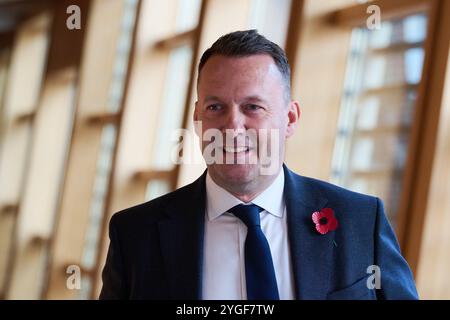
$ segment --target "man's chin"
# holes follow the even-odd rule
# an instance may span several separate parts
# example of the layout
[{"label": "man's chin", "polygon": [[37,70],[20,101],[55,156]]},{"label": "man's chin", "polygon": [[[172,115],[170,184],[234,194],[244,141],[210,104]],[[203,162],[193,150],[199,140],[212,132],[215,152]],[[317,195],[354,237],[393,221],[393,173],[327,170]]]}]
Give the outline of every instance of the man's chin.
[{"label": "man's chin", "polygon": [[246,184],[253,181],[256,177],[258,168],[257,165],[251,164],[253,165],[245,164],[224,164],[220,165],[214,165],[210,169],[213,173],[219,177],[224,182],[236,185],[241,184]]}]

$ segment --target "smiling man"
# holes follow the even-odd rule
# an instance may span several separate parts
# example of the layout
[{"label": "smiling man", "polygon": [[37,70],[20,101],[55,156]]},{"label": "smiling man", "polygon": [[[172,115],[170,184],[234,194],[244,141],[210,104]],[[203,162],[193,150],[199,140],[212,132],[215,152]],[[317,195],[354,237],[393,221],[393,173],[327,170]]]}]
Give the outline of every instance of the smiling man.
[{"label": "smiling man", "polygon": [[200,125],[198,130],[207,169],[195,182],[159,198],[115,214],[110,223],[110,245],[103,276],[102,299],[408,299],[417,299],[417,294],[411,272],[400,252],[396,238],[386,218],[381,199],[352,192],[322,181],[297,175],[284,165],[285,141],[293,134],[300,117],[299,103],[290,97],[290,69],[284,50],[253,30],[230,33],[219,38],[203,55],[199,63],[198,98],[195,106],[194,121]]},{"label": "smiling man", "polygon": [[[273,58],[267,54],[257,54],[239,57],[225,54],[210,56],[208,50],[200,63],[201,74],[198,84],[198,97],[193,120],[200,121],[203,130],[217,129],[226,136],[222,139],[224,156],[222,163],[214,163],[208,166],[208,173],[215,182],[244,202],[249,202],[272,183],[281,168],[284,154],[285,139],[294,133],[294,127],[299,119],[300,113],[298,102],[290,100],[289,71],[285,66],[284,76],[278,68]],[[268,150],[274,163],[275,170],[274,174],[264,174],[262,167],[263,161],[251,161],[251,157],[258,157],[261,149],[258,144],[258,135],[269,145],[276,145],[275,150]],[[279,140],[271,144],[270,137],[271,132],[276,132]],[[280,55],[280,64],[287,64],[287,59]],[[245,131],[254,129],[255,135],[250,135]],[[203,141],[203,147],[207,145],[209,141]],[[234,160],[226,162],[226,158]],[[267,136],[260,134],[266,132]]]}]

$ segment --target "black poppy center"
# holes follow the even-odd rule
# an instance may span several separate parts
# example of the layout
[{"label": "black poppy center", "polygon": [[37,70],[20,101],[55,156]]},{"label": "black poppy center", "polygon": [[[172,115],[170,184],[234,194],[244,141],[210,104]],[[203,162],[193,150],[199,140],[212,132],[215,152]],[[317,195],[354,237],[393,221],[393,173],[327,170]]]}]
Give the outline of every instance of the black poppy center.
[{"label": "black poppy center", "polygon": [[326,225],[328,223],[328,219],[325,217],[324,217],[320,219],[319,222],[320,225]]}]

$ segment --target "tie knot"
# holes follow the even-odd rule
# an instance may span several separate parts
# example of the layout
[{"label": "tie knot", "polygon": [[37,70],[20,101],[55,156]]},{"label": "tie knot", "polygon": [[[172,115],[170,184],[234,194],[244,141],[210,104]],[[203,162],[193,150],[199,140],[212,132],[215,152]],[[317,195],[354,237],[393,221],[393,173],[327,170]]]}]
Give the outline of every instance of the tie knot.
[{"label": "tie knot", "polygon": [[244,223],[247,227],[256,226],[260,226],[260,217],[259,213],[264,210],[264,209],[254,204],[247,205],[241,204],[240,204],[228,210],[228,211],[232,213],[242,221],[244,222]]}]

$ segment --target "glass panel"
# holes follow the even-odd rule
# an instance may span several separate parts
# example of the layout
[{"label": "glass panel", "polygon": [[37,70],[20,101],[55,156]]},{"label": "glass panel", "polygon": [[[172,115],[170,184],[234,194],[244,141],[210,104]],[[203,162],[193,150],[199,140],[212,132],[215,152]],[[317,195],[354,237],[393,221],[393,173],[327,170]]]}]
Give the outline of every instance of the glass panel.
[{"label": "glass panel", "polygon": [[116,139],[116,129],[114,125],[108,125],[103,128],[99,157],[97,164],[97,169],[92,199],[88,226],[86,235],[82,260],[82,264],[83,268],[89,270],[95,266],[96,262],[97,249],[102,223],[105,201],[108,191],[108,186],[112,162],[112,158]]},{"label": "glass panel", "polygon": [[[112,160],[116,139],[116,129],[114,125],[106,125],[103,129],[100,148],[94,187],[90,210],[88,226],[86,231],[82,261],[82,267],[86,270],[91,270],[96,266],[98,245],[100,237],[100,232],[102,227],[104,207],[109,185],[109,179],[111,170]],[[83,287],[79,294],[79,298],[85,299],[89,298],[89,290]],[[82,284],[88,284],[88,280],[84,280]]]},{"label": "glass panel", "polygon": [[289,21],[290,16],[291,0],[279,0],[275,1],[271,0],[252,0],[251,5],[249,27],[256,29],[262,34],[270,40],[276,43],[284,49],[286,40]]},{"label": "glass panel", "polygon": [[133,34],[134,23],[136,19],[137,0],[125,0],[124,14],[122,19],[121,30],[118,41],[113,76],[111,80],[109,97],[108,100],[108,110],[111,112],[118,112],[120,107],[124,89],[124,84],[126,79],[126,75],[129,59]]},{"label": "glass panel", "polygon": [[176,143],[172,138],[172,133],[182,126],[182,121],[184,112],[186,96],[188,88],[192,55],[192,50],[190,46],[185,46],[175,49],[170,53],[168,69],[166,78],[165,89],[162,100],[161,106],[159,126],[157,129],[157,139],[155,142],[155,146],[153,162],[153,168],[159,170],[168,170],[172,169],[174,165],[171,160],[171,152],[172,148]]},{"label": "glass panel", "polygon": [[86,300],[90,299],[90,294],[92,289],[92,279],[88,277],[82,276],[81,278],[80,289],[79,294],[77,298],[79,300]]},{"label": "glass panel", "polygon": [[162,180],[152,180],[147,184],[146,197],[146,201],[151,200],[163,195],[171,191],[171,187],[168,181]]},{"label": "glass panel", "polygon": [[180,33],[193,29],[197,26],[199,18],[200,11],[202,0],[178,0],[178,4],[176,20],[176,25],[175,32]]},{"label": "glass panel", "polygon": [[[158,119],[159,119],[154,146],[152,152],[151,168],[154,170],[173,170],[175,165],[172,160],[172,152],[173,148],[177,143],[172,135],[175,131],[183,126],[183,118],[185,111],[185,104],[187,96],[193,54],[192,43],[172,49],[169,53],[169,58],[164,88],[160,105]],[[178,0],[175,33],[180,33],[197,28],[202,1],[200,0]],[[147,200],[153,199],[171,191],[170,181],[165,179],[161,180],[150,180],[147,185],[146,196]]]},{"label": "glass panel", "polygon": [[[175,130],[181,127],[184,113],[186,96],[188,88],[190,72],[190,68],[192,60],[192,51],[191,46],[184,46],[174,49],[170,54],[165,89],[159,117],[160,118],[155,145],[152,168],[156,170],[170,170],[174,168],[174,164],[171,158],[172,147],[176,146],[177,141],[173,139],[172,134]],[[170,191],[170,186],[169,181],[153,180],[148,183],[146,195],[147,200],[153,199]]]},{"label": "glass panel", "polygon": [[371,30],[364,28],[357,28],[353,30],[350,56],[348,60],[346,79],[340,114],[338,134],[336,140],[333,161],[332,181],[356,191],[376,195],[384,200],[388,216],[394,227],[402,188],[401,183],[407,156],[410,130],[413,118],[417,87],[421,79],[424,56],[423,43],[425,39],[427,17],[421,13],[396,20],[384,21],[380,30]]}]

